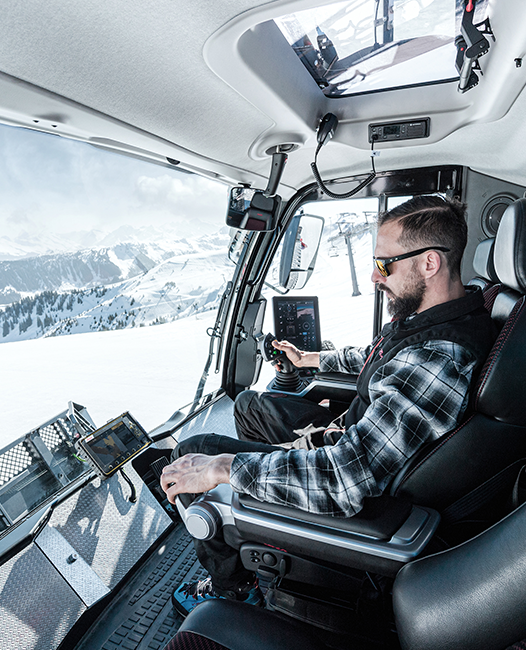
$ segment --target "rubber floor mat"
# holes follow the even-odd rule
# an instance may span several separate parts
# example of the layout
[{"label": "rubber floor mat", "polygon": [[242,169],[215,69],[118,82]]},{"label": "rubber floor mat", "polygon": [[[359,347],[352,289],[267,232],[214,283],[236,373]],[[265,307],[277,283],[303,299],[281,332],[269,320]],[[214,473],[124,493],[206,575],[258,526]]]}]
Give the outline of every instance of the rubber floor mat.
[{"label": "rubber floor mat", "polygon": [[191,537],[180,524],[166,539],[160,547],[99,618],[75,649],[82,650],[161,650],[175,634],[182,622],[182,618],[173,609],[171,602],[171,594],[180,583],[206,577],[207,573],[201,566],[196,557]]}]

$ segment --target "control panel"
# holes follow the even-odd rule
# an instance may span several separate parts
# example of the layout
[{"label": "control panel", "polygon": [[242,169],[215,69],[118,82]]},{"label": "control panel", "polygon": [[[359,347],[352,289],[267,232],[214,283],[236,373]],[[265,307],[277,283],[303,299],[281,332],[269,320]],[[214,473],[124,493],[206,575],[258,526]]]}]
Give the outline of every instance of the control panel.
[{"label": "control panel", "polygon": [[310,352],[321,351],[321,340],[318,301],[317,297],[273,296],[274,330],[277,340],[286,340],[301,350]]}]

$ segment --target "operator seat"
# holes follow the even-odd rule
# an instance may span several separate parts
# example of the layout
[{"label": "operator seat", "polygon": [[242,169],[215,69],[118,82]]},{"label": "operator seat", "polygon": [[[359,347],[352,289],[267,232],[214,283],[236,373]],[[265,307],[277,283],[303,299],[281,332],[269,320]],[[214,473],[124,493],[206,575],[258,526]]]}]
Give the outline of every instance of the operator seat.
[{"label": "operator seat", "polygon": [[477,275],[467,283],[471,286],[477,286],[483,291],[485,308],[491,313],[495,299],[499,292],[501,287],[495,268],[494,259],[495,237],[482,240],[477,246],[473,261],[473,269]]},{"label": "operator seat", "polygon": [[[407,650],[504,650],[526,636],[526,568],[524,542],[526,534],[526,505],[523,505],[491,528],[468,542],[449,550],[408,564],[401,569],[394,582],[393,594],[395,622],[401,649]],[[186,619],[178,632],[164,650],[273,650],[326,650],[323,633],[308,629],[265,610],[234,601],[214,600],[199,605]],[[370,649],[371,645],[356,638],[347,644],[348,650]]]}]

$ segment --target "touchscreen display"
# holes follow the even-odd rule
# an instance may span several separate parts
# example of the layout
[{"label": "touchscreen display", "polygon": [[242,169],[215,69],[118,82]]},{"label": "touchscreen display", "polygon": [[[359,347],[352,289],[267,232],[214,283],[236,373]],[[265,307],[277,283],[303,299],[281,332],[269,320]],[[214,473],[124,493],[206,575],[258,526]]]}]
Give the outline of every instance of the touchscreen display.
[{"label": "touchscreen display", "polygon": [[300,349],[306,351],[321,351],[321,340],[317,297],[288,297],[273,297],[275,335],[278,340],[286,340],[293,344]]},{"label": "touchscreen display", "polygon": [[144,448],[151,444],[151,440],[139,424],[128,414],[124,414],[80,441],[81,446],[99,471],[106,476],[110,475]]}]

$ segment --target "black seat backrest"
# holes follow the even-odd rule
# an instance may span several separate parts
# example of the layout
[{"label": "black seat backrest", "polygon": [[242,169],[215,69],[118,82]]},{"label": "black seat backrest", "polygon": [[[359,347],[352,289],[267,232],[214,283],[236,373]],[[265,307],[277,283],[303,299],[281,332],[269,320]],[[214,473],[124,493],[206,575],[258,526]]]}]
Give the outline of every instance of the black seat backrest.
[{"label": "black seat backrest", "polygon": [[476,275],[468,284],[472,286],[478,286],[483,291],[486,309],[491,312],[495,299],[498,294],[501,287],[495,268],[494,261],[495,238],[489,238],[480,242],[476,249],[473,261],[473,265]]},{"label": "black seat backrest", "polygon": [[510,205],[503,215],[495,243],[495,268],[502,285],[495,298],[491,313],[501,332],[479,377],[474,396],[474,411],[463,424],[453,431],[430,443],[417,452],[394,479],[390,490],[391,494],[410,498],[413,502],[442,511],[516,461],[526,456],[526,296],[526,198]]},{"label": "black seat backrest", "polygon": [[[497,524],[472,540],[448,551],[411,563],[402,568],[396,578],[393,594],[396,624],[403,650],[426,648],[430,650],[503,650],[526,636],[526,564],[524,560],[524,540],[526,532],[526,505],[523,505]],[[523,648],[522,642],[513,648]]]}]

